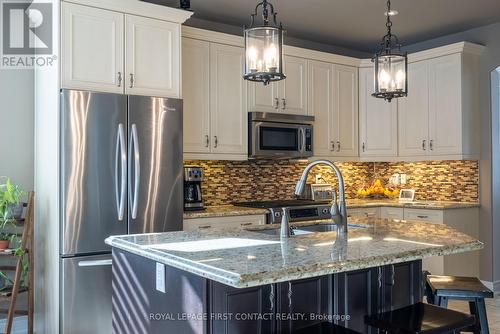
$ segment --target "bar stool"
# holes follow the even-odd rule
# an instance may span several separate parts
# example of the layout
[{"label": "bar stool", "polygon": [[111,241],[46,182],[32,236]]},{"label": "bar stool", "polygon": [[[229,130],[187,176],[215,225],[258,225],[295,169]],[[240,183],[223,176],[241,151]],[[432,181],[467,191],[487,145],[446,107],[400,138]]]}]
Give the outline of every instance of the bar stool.
[{"label": "bar stool", "polygon": [[412,334],[432,334],[459,333],[460,330],[467,328],[475,323],[475,319],[474,315],[470,315],[432,305],[420,302],[403,308],[366,317],[365,322],[370,326],[388,333],[401,334],[399,333]]},{"label": "bar stool", "polygon": [[359,332],[351,330],[341,326],[339,326],[329,322],[324,322],[309,326],[298,330],[293,331],[293,334],[360,334]]},{"label": "bar stool", "polygon": [[426,275],[426,293],[428,302],[446,308],[448,307],[448,300],[461,300],[469,302],[470,313],[476,316],[476,324],[470,329],[476,334],[489,334],[489,329],[488,325],[486,308],[484,298],[494,298],[493,292],[486,287],[482,283],[478,278],[472,277],[441,276],[433,275]]}]

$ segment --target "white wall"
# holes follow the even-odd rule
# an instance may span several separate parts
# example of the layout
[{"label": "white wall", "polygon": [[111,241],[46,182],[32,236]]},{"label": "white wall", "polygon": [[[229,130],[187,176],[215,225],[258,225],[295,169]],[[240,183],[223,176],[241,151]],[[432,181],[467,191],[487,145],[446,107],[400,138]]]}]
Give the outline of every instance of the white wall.
[{"label": "white wall", "polygon": [[23,189],[28,191],[33,190],[34,178],[34,75],[33,70],[0,70],[0,176],[7,176],[11,178],[13,182],[20,184]]}]

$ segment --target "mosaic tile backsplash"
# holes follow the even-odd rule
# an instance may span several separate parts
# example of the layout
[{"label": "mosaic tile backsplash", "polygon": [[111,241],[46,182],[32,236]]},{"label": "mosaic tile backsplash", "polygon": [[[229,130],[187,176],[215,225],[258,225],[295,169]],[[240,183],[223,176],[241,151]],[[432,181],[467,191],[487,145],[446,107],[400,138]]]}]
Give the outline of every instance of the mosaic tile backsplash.
[{"label": "mosaic tile backsplash", "polygon": [[[416,189],[416,198],[422,200],[465,201],[478,201],[479,166],[477,161],[431,161],[433,162],[397,163],[378,163],[355,162],[337,163],[344,177],[346,186],[346,198],[351,199],[356,198],[356,190],[360,187],[377,177],[385,181],[394,173],[407,173],[407,183],[406,188]],[[298,161],[280,160],[257,160],[253,161],[184,161],[184,165],[197,165],[203,167],[205,174],[205,181],[202,188],[205,204],[210,206],[228,204],[237,201],[289,199],[294,198],[294,187],[307,163]],[[326,167],[317,166],[311,173],[310,183],[314,183],[314,175],[319,174],[328,183],[336,184],[334,174]]]}]

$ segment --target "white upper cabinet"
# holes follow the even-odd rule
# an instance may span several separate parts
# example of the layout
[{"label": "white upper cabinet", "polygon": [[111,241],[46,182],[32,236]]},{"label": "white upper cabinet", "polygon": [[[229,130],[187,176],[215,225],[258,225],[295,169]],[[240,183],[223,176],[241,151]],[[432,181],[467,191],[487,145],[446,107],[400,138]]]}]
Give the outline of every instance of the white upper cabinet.
[{"label": "white upper cabinet", "polygon": [[125,20],[126,24],[125,45],[126,51],[125,55],[126,63],[126,94],[143,95],[165,97],[180,97],[180,26],[179,24],[131,15],[126,15]]},{"label": "white upper cabinet", "polygon": [[279,82],[280,87],[279,94],[281,99],[280,103],[281,111],[290,114],[307,115],[307,60],[302,58],[294,57],[285,55],[284,60],[284,68],[286,79]]},{"label": "white upper cabinet", "polygon": [[454,159],[477,158],[479,153],[479,146],[477,132],[478,128],[477,103],[478,87],[477,56],[465,53],[452,54],[416,62],[409,65],[409,90],[408,97],[399,99],[399,154],[403,157],[418,157],[423,156],[429,159]]},{"label": "white upper cabinet", "polygon": [[420,156],[427,155],[429,147],[428,129],[429,119],[429,93],[428,88],[429,74],[427,62],[422,61],[414,63],[408,65],[408,76],[409,80],[408,85],[408,96],[397,100],[399,111],[399,156]]},{"label": "white upper cabinet", "polygon": [[89,90],[114,93],[122,93],[123,89],[124,69],[123,71],[124,49],[123,41],[124,31],[124,18],[123,14],[111,11],[62,2],[62,62],[62,88]]},{"label": "white upper cabinet", "polygon": [[[429,150],[432,155],[461,155],[468,152],[464,152],[464,137],[468,135],[463,131],[463,127],[469,127],[471,124],[464,124],[467,120],[467,113],[474,113],[479,116],[478,110],[468,110],[462,106],[462,100],[463,96],[462,87],[462,83],[466,84],[462,75],[462,54],[454,54],[447,56],[434,59],[429,61],[429,130]],[[472,136],[478,136],[478,133],[471,133]]]},{"label": "white upper cabinet", "polygon": [[69,3],[62,2],[62,57],[61,88],[89,90],[93,91],[179,98],[180,94],[180,24],[146,17]]},{"label": "white upper cabinet", "polygon": [[239,47],[211,43],[210,48],[210,102],[212,143],[212,152],[222,154],[232,154],[247,155],[248,150],[247,143],[247,129],[248,119],[246,106],[247,102],[247,85],[242,75],[244,71],[244,49]]},{"label": "white upper cabinet", "polygon": [[313,137],[313,154],[317,157],[324,157],[333,156],[335,149],[334,145],[336,141],[334,127],[334,114],[333,101],[334,97],[333,80],[334,65],[329,63],[316,61],[309,61],[309,112],[315,117]]},{"label": "white upper cabinet", "polygon": [[248,86],[249,100],[248,111],[273,112],[277,112],[290,114],[307,115],[307,60],[302,58],[289,56],[284,55],[284,71],[287,79],[281,81],[273,82],[265,86],[259,82],[251,82]]},{"label": "white upper cabinet", "polygon": [[357,68],[316,61],[309,61],[309,112],[315,117],[314,128],[314,157],[354,157],[358,155],[358,76]]},{"label": "white upper cabinet", "polygon": [[359,152],[358,147],[358,117],[359,113],[358,102],[358,69],[354,67],[338,65],[334,66],[334,122],[337,124],[333,126],[337,133],[335,145],[335,155],[345,157],[357,157]]},{"label": "white upper cabinet", "polygon": [[210,62],[210,42],[193,39],[183,38],[182,42],[183,56],[182,64],[183,64],[182,78],[183,90],[183,115],[184,129],[183,134],[184,148],[184,152],[189,153],[210,153],[210,100],[209,96],[210,92],[209,78]]},{"label": "white upper cabinet", "polygon": [[360,68],[359,75],[360,80],[359,85],[360,94],[359,117],[360,145],[360,156],[372,158],[387,158],[396,157],[398,152],[397,125],[397,102],[395,101],[389,103],[382,99],[376,98],[371,96],[374,89],[374,72],[373,68]]}]

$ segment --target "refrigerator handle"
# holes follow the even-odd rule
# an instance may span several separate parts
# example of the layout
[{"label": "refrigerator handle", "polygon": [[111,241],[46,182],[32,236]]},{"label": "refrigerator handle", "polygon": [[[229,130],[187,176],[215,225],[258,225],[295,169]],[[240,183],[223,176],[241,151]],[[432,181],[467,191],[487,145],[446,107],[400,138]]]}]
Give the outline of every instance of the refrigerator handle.
[{"label": "refrigerator handle", "polygon": [[109,260],[99,260],[79,261],[78,264],[79,267],[87,267],[104,266],[108,266],[112,265],[112,259],[107,259]]},{"label": "refrigerator handle", "polygon": [[[118,127],[118,131],[117,135],[115,157],[115,193],[118,215],[118,220],[123,222],[125,207],[126,181],[126,157],[125,140],[124,127],[121,122]],[[120,180],[118,175],[120,172]]]},{"label": "refrigerator handle", "polygon": [[[132,134],[130,143],[129,148],[129,161],[128,159],[129,167],[129,173],[128,171],[129,179],[129,184],[132,185],[133,183],[133,191],[129,191],[129,204],[131,208],[131,219],[137,219],[138,200],[138,196],[140,180],[140,158],[138,137],[136,124],[132,124]],[[132,162],[132,156],[133,154],[134,166],[134,181],[132,184],[132,170],[131,166]]]}]

